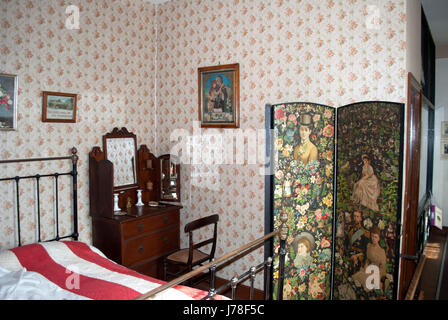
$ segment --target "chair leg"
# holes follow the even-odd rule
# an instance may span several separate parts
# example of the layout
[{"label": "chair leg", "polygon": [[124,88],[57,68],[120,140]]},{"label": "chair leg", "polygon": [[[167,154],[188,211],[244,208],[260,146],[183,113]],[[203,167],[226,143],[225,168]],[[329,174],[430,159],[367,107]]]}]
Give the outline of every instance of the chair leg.
[{"label": "chair leg", "polygon": [[166,281],[167,279],[167,262],[164,258],[163,265],[163,280]]},{"label": "chair leg", "polygon": [[[186,284],[184,285],[191,286],[192,284],[192,279],[190,279],[192,278],[188,279],[184,282]],[[185,272],[186,273],[190,272],[192,270],[191,266],[190,268],[189,266]]]}]

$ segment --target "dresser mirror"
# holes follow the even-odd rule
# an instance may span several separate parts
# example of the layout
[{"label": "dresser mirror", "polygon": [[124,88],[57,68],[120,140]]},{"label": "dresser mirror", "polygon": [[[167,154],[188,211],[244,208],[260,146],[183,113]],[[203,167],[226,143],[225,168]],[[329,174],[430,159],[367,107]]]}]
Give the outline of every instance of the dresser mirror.
[{"label": "dresser mirror", "polygon": [[106,159],[113,163],[113,185],[114,191],[127,190],[127,189],[138,188],[137,171],[138,173],[137,150],[136,135],[130,132],[124,127],[122,129],[114,128],[112,132],[103,136],[103,147]]},{"label": "dresser mirror", "polygon": [[160,194],[161,200],[166,201],[173,201],[180,202],[180,175],[179,164],[173,159],[171,155],[167,154],[159,157],[160,165],[161,193]]}]

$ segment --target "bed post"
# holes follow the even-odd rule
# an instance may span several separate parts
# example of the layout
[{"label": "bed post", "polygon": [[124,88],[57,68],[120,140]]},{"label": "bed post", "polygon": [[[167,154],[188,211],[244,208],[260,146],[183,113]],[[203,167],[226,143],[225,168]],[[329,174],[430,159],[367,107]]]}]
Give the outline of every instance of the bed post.
[{"label": "bed post", "polygon": [[232,292],[231,299],[234,300],[236,299],[236,288],[238,283],[238,279],[237,277],[233,277],[231,281],[231,286]]},{"label": "bed post", "polygon": [[16,183],[16,194],[17,212],[17,221],[18,239],[18,246],[21,246],[21,238],[20,219],[20,203],[19,198],[20,194],[19,189],[19,185],[20,177],[16,176],[14,179]]},{"label": "bed post", "polygon": [[280,236],[279,262],[279,267],[278,290],[278,300],[283,300],[283,295],[284,275],[284,267],[285,261],[286,251],[285,247],[289,229],[287,225],[286,226],[286,222],[288,219],[288,215],[284,212],[283,211],[280,215],[280,219],[281,223],[279,236]]},{"label": "bed post", "polygon": [[254,266],[253,265],[250,269],[250,300],[253,300],[254,298],[254,288],[256,273],[256,267]]},{"label": "bed post", "polygon": [[265,286],[264,291],[264,298],[265,300],[269,300],[270,296],[270,288],[271,274],[272,258],[270,257],[266,260],[264,268],[265,268],[265,271],[264,276],[265,274],[264,282]]},{"label": "bed post", "polygon": [[[216,294],[215,283],[215,279],[216,265],[212,265],[209,270],[210,272],[210,283],[209,294],[208,294],[211,299],[213,299]],[[213,262],[215,259],[212,260],[212,261]]]},{"label": "bed post", "polygon": [[78,214],[77,193],[77,163],[79,158],[77,154],[77,150],[74,146],[71,150],[72,156],[71,155],[72,163],[72,167],[73,189],[73,215],[74,225],[73,238],[76,242],[77,241],[79,236],[78,229]]}]

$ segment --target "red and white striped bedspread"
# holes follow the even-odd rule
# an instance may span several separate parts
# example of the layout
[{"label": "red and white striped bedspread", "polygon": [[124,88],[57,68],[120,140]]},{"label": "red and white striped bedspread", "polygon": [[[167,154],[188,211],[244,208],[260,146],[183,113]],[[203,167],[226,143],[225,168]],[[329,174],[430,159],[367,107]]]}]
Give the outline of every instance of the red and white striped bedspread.
[{"label": "red and white striped bedspread", "polygon": [[[159,286],[165,282],[144,275],[115,263],[107,258],[97,249],[82,242],[74,241],[56,241],[52,242],[31,244],[4,251],[0,253],[0,277],[0,295],[3,287],[3,294],[10,292],[13,299],[22,299],[18,293],[24,292],[23,299],[29,299],[33,297],[37,299],[45,297],[45,293],[31,294],[34,289],[41,290],[49,287],[49,299],[84,299],[105,300],[125,300],[135,298]],[[184,286],[179,285],[158,294],[154,299],[167,300],[177,300],[200,299],[206,296],[207,292]],[[11,283],[15,283],[8,288],[7,284]],[[216,299],[224,298],[217,295]],[[30,289],[30,285],[37,287]],[[21,279],[16,281],[10,279]]]}]

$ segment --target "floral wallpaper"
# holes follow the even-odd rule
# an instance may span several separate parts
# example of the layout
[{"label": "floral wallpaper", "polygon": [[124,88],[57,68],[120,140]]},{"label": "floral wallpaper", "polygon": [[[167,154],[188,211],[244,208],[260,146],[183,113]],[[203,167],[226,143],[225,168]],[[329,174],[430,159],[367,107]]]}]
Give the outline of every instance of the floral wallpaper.
[{"label": "floral wallpaper", "polygon": [[[70,155],[70,148],[74,146],[78,149],[79,161],[78,193],[80,240],[91,242],[91,229],[89,212],[88,153],[94,146],[102,146],[102,135],[117,127],[124,126],[137,135],[138,144],[146,143],[150,149],[154,149],[155,129],[154,103],[155,95],[154,85],[156,44],[155,39],[155,6],[143,0],[132,1],[114,0],[101,1],[87,0],[62,1],[46,0],[35,1],[25,0],[6,1],[0,3],[1,24],[0,43],[0,72],[18,74],[18,116],[17,131],[0,131],[0,159],[32,158]],[[76,123],[42,123],[42,91],[54,91],[78,94],[77,116]],[[0,183],[0,206],[2,213],[0,220],[0,248],[14,246],[15,201],[9,183]],[[34,163],[4,165],[0,167],[1,177],[32,173],[39,167],[49,173],[70,171],[70,162],[55,161],[45,165]],[[54,229],[53,205],[54,201],[53,182],[42,179],[40,188],[45,189],[41,201],[43,218],[51,220]],[[21,201],[22,219],[27,219],[27,213],[36,210],[34,204],[33,181],[22,180],[20,186],[23,196]],[[32,231],[37,222],[33,220],[25,223],[22,231],[25,243],[32,241],[35,235]],[[58,196],[61,204],[61,216],[68,216],[72,210],[68,195],[63,193]],[[70,190],[70,180],[61,177],[61,183],[65,191]],[[70,220],[62,219],[61,228],[70,230]],[[45,230],[45,236],[52,237],[52,230]],[[76,30],[76,16],[79,24]]]},{"label": "floral wallpaper", "polygon": [[[90,219],[88,211],[88,176],[87,155],[93,146],[101,144],[101,136],[115,127],[125,126],[137,135],[139,144],[146,143],[152,152],[158,155],[169,153],[176,142],[171,140],[175,131],[183,130],[188,146],[201,155],[216,147],[217,142],[224,144],[240,131],[256,132],[265,128],[264,105],[288,101],[310,101],[336,107],[357,101],[378,100],[404,102],[406,95],[406,13],[404,0],[177,0],[157,5],[141,0],[93,0],[55,1],[7,0],[0,3],[2,19],[0,50],[1,72],[19,74],[18,130],[0,133],[0,159],[6,159],[67,154],[72,145],[78,147],[80,158],[79,196],[81,239],[90,241]],[[233,143],[234,154],[244,149],[243,155],[221,164],[216,161],[192,161],[182,164],[182,225],[198,217],[214,213],[220,214],[217,256],[221,255],[264,234],[264,176],[261,170],[264,159],[259,155],[254,162],[250,156],[264,154],[263,134],[255,140],[244,138],[241,144]],[[200,129],[198,125],[197,68],[228,63],[240,63],[240,130]],[[50,124],[41,122],[41,91],[76,92],[79,96],[76,124]],[[228,278],[258,262],[263,255],[262,247],[236,264],[236,268],[218,271],[218,276]],[[65,21],[76,17],[65,12],[70,4],[79,7],[79,29],[68,29]],[[0,243],[7,242],[5,218],[0,218]],[[7,174],[22,169],[12,165]],[[184,246],[187,237],[181,236]]]},{"label": "floral wallpaper", "polygon": [[[201,161],[201,157],[228,145],[232,134],[256,132],[265,128],[265,105],[296,101],[307,101],[337,107],[357,101],[379,100],[404,102],[406,95],[406,12],[404,0],[233,0],[222,1],[202,0],[176,0],[157,6],[158,36],[157,71],[157,153],[166,153],[178,146],[180,138],[172,133],[174,129],[183,130],[189,152],[195,154],[182,167],[182,199],[184,207],[181,224],[212,213],[220,214],[217,255],[221,255],[263,235],[264,231],[265,176],[261,169],[264,159],[260,156],[251,157],[265,152],[262,139],[242,139],[241,145],[234,140],[234,153],[242,152],[241,160],[236,156],[230,161],[219,161],[220,151],[215,161]],[[198,124],[198,68],[207,66],[240,63],[240,129],[201,129]],[[238,261],[233,269],[218,270],[217,275],[229,279],[237,272],[245,270],[263,260],[263,249],[258,249],[246,259]],[[257,275],[257,286],[263,278]]]}]

